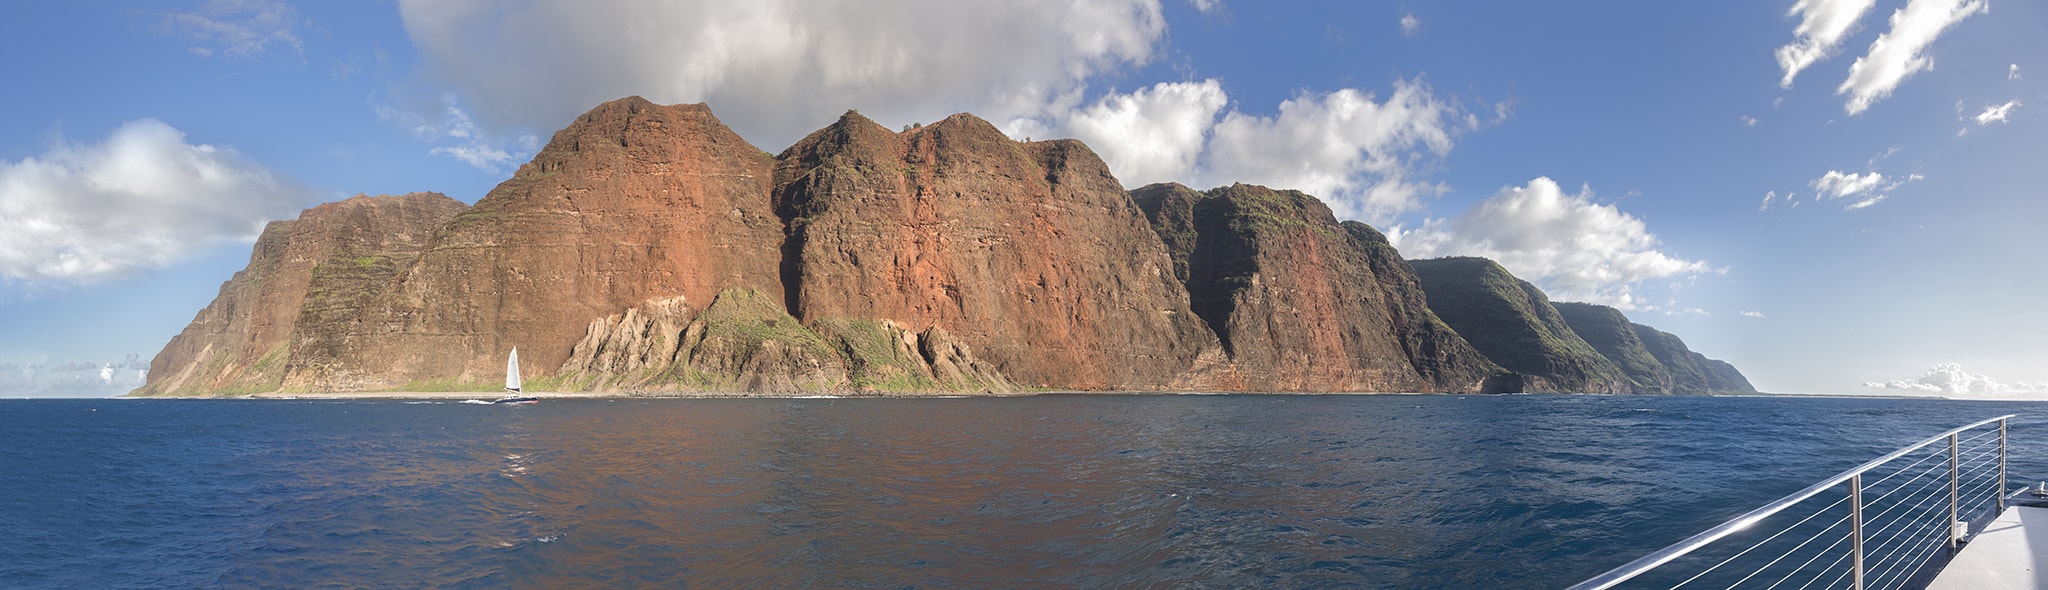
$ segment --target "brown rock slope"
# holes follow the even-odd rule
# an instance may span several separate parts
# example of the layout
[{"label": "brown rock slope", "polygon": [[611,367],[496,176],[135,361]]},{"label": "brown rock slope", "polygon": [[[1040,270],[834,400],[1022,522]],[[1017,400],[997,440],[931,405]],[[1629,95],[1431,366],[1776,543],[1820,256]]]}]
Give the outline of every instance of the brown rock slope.
[{"label": "brown rock slope", "polygon": [[797,318],[882,318],[917,329],[939,326],[1020,385],[1049,388],[1143,390],[1197,386],[1204,367],[1221,360],[1217,341],[1191,312],[1164,248],[1101,160],[1083,144],[1070,140],[1016,142],[985,121],[962,114],[899,135],[851,112],[781,154],[775,196],[778,211],[790,223],[781,276],[789,289],[788,308]]},{"label": "brown rock slope", "polygon": [[1201,193],[1176,184],[1153,184],[1131,192],[1172,254],[1176,276],[1185,282],[1194,312],[1216,331],[1232,362],[1214,386],[1225,389],[1291,391],[1481,391],[1487,377],[1498,370],[1428,312],[1418,284],[1399,257],[1371,242],[1379,234],[1360,223],[1356,229],[1340,225],[1322,201],[1301,193],[1240,184]]},{"label": "brown rock slope", "polygon": [[390,292],[365,309],[356,332],[377,334],[355,346],[336,349],[315,368],[292,373],[287,389],[355,390],[445,386],[452,383],[489,383],[502,373],[505,356],[514,346],[520,347],[523,372],[543,377],[562,365],[591,322],[653,298],[679,295],[705,303],[727,288],[754,288],[779,299],[782,287],[775,265],[783,227],[767,201],[773,159],[730,131],[702,104],[661,106],[633,96],[600,105],[557,133],[541,152],[467,212],[453,219]]},{"label": "brown rock slope", "polygon": [[331,329],[334,313],[360,306],[362,299],[375,294],[401,269],[409,266],[440,224],[468,208],[460,202],[436,193],[416,193],[402,196],[356,197],[307,209],[297,219],[271,222],[256,242],[248,266],[222,285],[219,296],[158,354],[151,363],[148,382],[137,393],[151,395],[197,395],[278,390],[290,368],[346,333]]},{"label": "brown rock slope", "polygon": [[1518,279],[1491,260],[1471,256],[1409,261],[1428,295],[1428,307],[1492,361],[1520,375],[1522,392],[1633,393],[1633,385],[1622,371],[1572,330],[1540,289]]},{"label": "brown rock slope", "polygon": [[783,311],[781,303],[758,291],[738,289],[722,292],[704,310],[694,310],[683,296],[652,299],[635,308],[591,322],[558,375],[539,384],[557,389],[623,392],[677,390],[740,392],[918,393],[939,391],[1001,393],[1015,391],[1005,378],[936,326],[916,335],[888,320],[829,318],[805,326]]}]

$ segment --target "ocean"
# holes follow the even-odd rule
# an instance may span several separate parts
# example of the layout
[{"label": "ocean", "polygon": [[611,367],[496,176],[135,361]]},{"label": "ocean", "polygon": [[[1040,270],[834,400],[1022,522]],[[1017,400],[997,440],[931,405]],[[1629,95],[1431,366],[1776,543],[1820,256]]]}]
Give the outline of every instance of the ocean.
[{"label": "ocean", "polygon": [[533,406],[491,406],[442,401],[0,400],[0,588],[408,587],[835,587],[868,588],[1149,587],[1557,588],[1577,582],[1908,443],[1978,419],[2013,412],[2013,485],[2048,477],[2048,404],[1897,399],[1727,398],[1540,395],[1490,396],[1042,395],[1010,398],[906,399],[673,399],[549,400]]}]

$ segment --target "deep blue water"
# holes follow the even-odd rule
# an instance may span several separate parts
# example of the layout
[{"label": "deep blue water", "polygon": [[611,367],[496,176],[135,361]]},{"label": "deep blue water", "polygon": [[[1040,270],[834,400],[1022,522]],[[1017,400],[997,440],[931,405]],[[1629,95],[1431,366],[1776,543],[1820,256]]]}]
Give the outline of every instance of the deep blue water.
[{"label": "deep blue water", "polygon": [[0,400],[0,588],[348,587],[1239,587],[1544,588],[1572,584],[1909,442],[1982,418],[2013,412],[2014,481],[2048,480],[2048,405],[1924,400],[1484,396],[1051,396],[995,399],[563,400],[522,407],[382,401]]}]

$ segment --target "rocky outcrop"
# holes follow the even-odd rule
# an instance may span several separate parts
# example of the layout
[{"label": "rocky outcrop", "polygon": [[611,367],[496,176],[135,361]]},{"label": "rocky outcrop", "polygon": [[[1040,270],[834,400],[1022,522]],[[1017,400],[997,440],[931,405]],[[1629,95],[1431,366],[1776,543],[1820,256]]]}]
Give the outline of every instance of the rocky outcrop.
[{"label": "rocky outcrop", "polygon": [[1171,253],[1177,275],[1185,284],[1193,310],[1218,336],[1231,361],[1228,369],[1219,373],[1216,388],[1297,391],[1480,391],[1495,369],[1457,335],[1434,321],[1407,266],[1372,247],[1369,240],[1379,234],[1366,227],[1361,233],[1340,225],[1323,202],[1302,193],[1240,184],[1200,193],[1176,184],[1157,184],[1134,190],[1131,195]]},{"label": "rocky outcrop", "polygon": [[1540,289],[1516,278],[1491,260],[1471,256],[1409,261],[1427,294],[1429,308],[1489,359],[1519,376],[1521,392],[1631,393],[1635,390],[1623,372],[1572,330]]},{"label": "rocky outcrop", "polygon": [[782,258],[788,308],[797,318],[881,318],[920,328],[938,326],[1018,384],[1040,388],[1140,390],[1198,387],[1208,367],[1222,360],[1219,344],[1189,308],[1165,249],[1100,159],[1083,144],[1070,140],[1016,142],[983,120],[965,114],[901,133],[892,132],[853,112],[782,152],[776,173],[775,208],[790,227]]},{"label": "rocky outcrop", "polygon": [[148,395],[204,395],[274,391],[281,387],[288,372],[332,348],[345,345],[352,333],[343,316],[377,294],[400,269],[408,267],[441,224],[468,208],[460,202],[437,193],[416,193],[400,196],[359,196],[307,209],[296,219],[270,222],[256,242],[248,266],[222,285],[219,296],[152,360],[147,383],[137,393]]},{"label": "rocky outcrop", "polygon": [[1614,364],[1629,378],[1635,393],[1650,394],[1663,394],[1674,393],[1673,377],[1660,361],[1647,349],[1636,328],[1620,310],[1610,307],[1584,303],[1566,302],[1554,302],[1553,306],[1573,331]]},{"label": "rocky outcrop", "polygon": [[734,289],[721,293],[702,313],[694,311],[682,296],[651,299],[642,305],[591,322],[556,376],[535,386],[584,391],[631,392],[687,391],[773,393],[908,393],[957,392],[1008,393],[1015,389],[998,371],[976,359],[970,348],[933,326],[920,336],[888,320],[828,318],[806,327],[782,310],[780,303],[758,291]]}]

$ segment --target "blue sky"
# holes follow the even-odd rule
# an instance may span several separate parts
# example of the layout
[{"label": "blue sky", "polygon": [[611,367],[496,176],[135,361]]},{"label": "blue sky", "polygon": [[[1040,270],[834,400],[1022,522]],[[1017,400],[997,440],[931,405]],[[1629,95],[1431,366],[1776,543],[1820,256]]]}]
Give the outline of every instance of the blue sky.
[{"label": "blue sky", "polygon": [[2002,0],[1819,0],[1728,3],[1304,2],[1122,0],[1087,3],[897,1],[872,3],[467,1],[330,3],[217,0],[209,2],[13,3],[0,7],[0,49],[13,56],[0,121],[0,393],[108,393],[139,377],[124,359],[146,362],[245,262],[259,224],[345,195],[437,191],[473,203],[583,109],[631,93],[662,102],[703,102],[755,145],[775,152],[851,107],[893,127],[970,110],[1019,137],[1080,137],[1101,153],[1128,186],[1172,179],[1200,187],[1242,181],[1309,190],[1341,214],[1387,229],[1407,255],[1490,255],[1562,299],[1608,303],[1742,369],[1760,389],[1788,392],[2048,392],[2048,262],[2040,220],[2048,217],[2048,4]]}]

